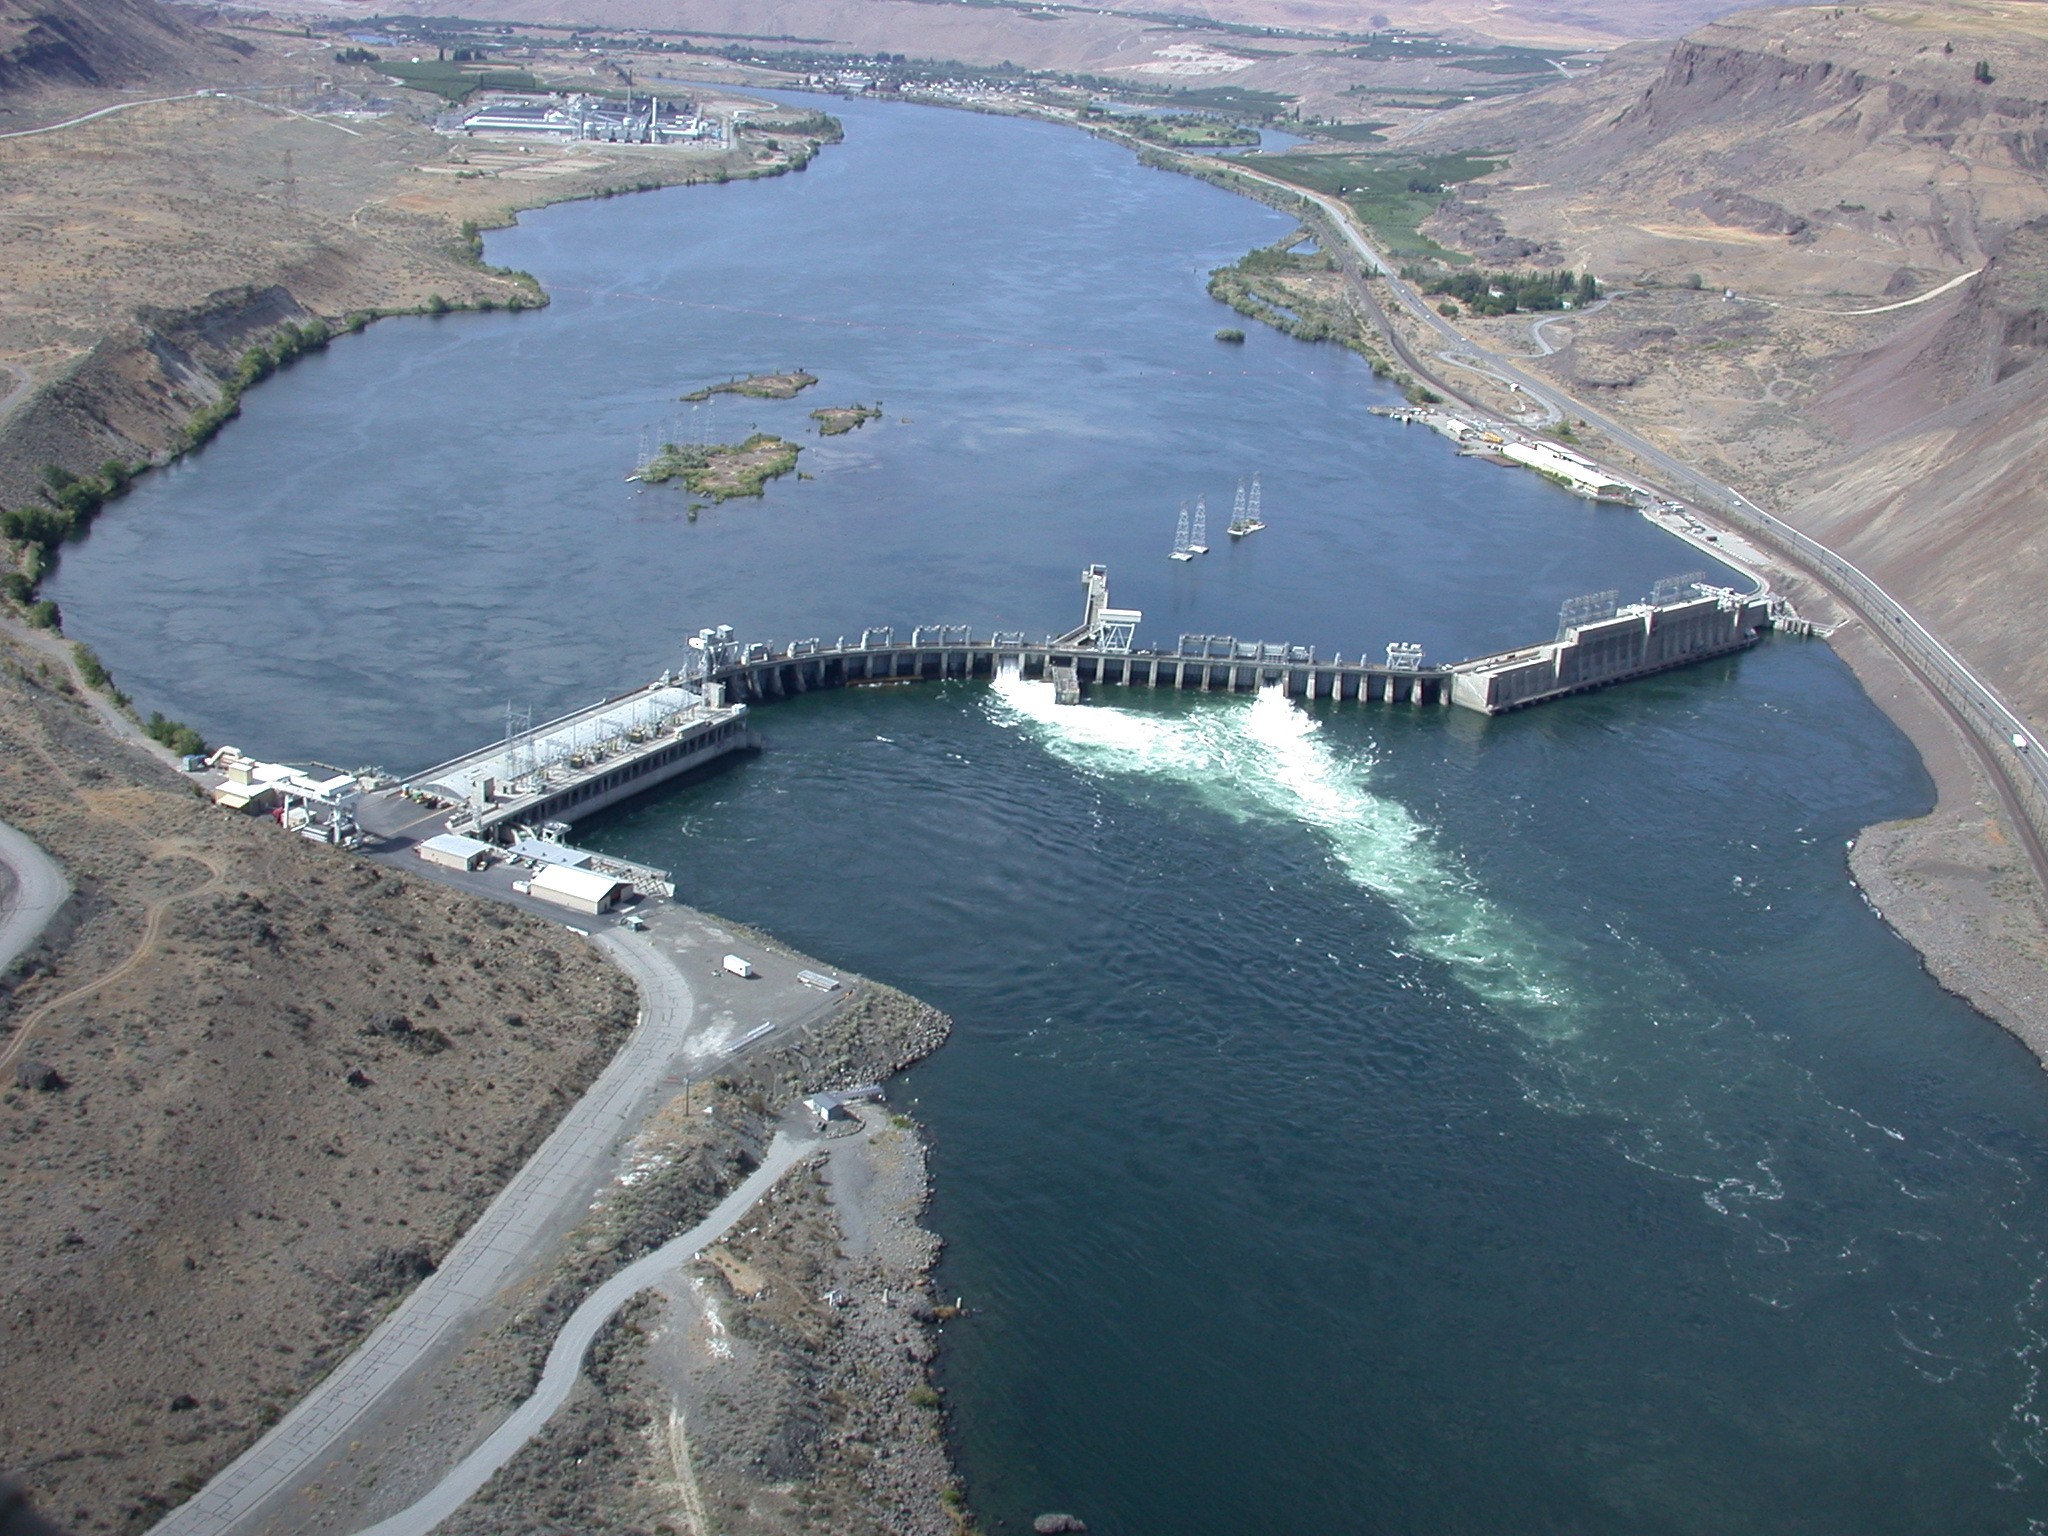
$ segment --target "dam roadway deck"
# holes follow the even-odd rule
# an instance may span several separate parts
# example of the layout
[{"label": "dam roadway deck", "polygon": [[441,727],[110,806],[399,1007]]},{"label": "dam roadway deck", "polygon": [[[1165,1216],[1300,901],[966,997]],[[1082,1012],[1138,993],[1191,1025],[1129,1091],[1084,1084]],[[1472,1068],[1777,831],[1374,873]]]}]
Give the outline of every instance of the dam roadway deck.
[{"label": "dam roadway deck", "polygon": [[966,626],[921,626],[900,642],[893,627],[865,629],[856,639],[796,640],[783,647],[737,640],[729,627],[704,629],[690,639],[684,667],[638,689],[496,742],[412,777],[405,792],[456,811],[450,828],[492,840],[575,820],[757,742],[746,720],[751,706],[815,691],[1008,676],[1049,683],[1062,704],[1078,704],[1085,688],[1141,688],[1210,694],[1280,690],[1291,699],[1429,709],[1454,705],[1494,715],[1742,650],[1773,626],[1782,605],[1767,595],[1742,596],[1680,577],[1662,585],[1649,602],[1622,605],[1612,592],[1567,603],[1556,639],[1448,665],[1424,665],[1420,646],[1391,643],[1384,661],[1320,656],[1314,647],[1243,641],[1231,636],[1182,635],[1172,650],[1133,643],[1141,613],[1109,607],[1106,570],[1096,565],[1082,572],[1088,603],[1082,625],[1037,643],[1014,631],[977,638]]},{"label": "dam roadway deck", "polygon": [[1051,642],[1032,644],[1007,639],[931,638],[916,630],[908,643],[895,642],[892,631],[879,631],[855,643],[796,642],[788,650],[759,649],[710,673],[735,701],[763,702],[819,689],[945,679],[993,679],[1006,660],[1026,679],[1052,681],[1056,672],[1069,669],[1081,685],[1155,688],[1199,692],[1245,692],[1280,686],[1292,697],[1435,707],[1450,703],[1451,667],[1405,667],[1316,656],[1314,648],[1238,641],[1230,637],[1185,637],[1177,650],[1138,648],[1119,653]]}]

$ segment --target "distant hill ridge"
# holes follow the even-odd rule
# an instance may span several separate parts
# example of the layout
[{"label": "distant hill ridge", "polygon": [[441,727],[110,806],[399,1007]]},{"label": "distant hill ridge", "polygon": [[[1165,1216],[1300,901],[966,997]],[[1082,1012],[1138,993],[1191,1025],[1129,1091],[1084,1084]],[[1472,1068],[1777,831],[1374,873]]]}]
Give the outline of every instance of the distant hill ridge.
[{"label": "distant hill ridge", "polygon": [[1787,517],[1868,568],[2041,724],[2048,728],[2048,660],[2037,616],[2048,603],[2048,542],[2039,534],[2048,493],[2048,414],[2039,403],[2048,339],[2048,5],[2035,0],[1916,0],[1916,4],[1773,6],[1710,20],[1674,44],[1617,49],[1601,68],[1516,101],[1445,114],[1409,140],[1419,147],[1505,149],[1508,169],[1462,188],[1429,227],[1481,257],[1590,270],[1634,295],[1575,326],[1572,341],[1541,365],[1727,479],[1773,498]]},{"label": "distant hill ridge", "polygon": [[180,78],[248,52],[246,46],[190,21],[156,0],[0,0],[0,95],[53,86],[72,87],[140,85],[162,77]]}]

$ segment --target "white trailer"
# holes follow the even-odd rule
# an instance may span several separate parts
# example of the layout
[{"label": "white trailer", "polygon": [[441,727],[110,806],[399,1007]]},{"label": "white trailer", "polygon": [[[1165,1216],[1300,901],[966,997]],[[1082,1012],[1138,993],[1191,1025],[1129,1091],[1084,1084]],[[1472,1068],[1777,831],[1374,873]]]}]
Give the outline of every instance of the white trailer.
[{"label": "white trailer", "polygon": [[725,972],[742,979],[752,979],[758,974],[750,962],[738,955],[727,953],[722,960],[722,967]]}]

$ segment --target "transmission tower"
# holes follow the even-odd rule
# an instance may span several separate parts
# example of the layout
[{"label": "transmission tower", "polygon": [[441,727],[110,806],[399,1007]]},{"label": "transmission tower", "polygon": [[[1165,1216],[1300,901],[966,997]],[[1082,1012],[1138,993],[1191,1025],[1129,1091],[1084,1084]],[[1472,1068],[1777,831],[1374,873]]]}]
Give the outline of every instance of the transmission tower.
[{"label": "transmission tower", "polygon": [[1613,617],[1619,608],[1619,591],[1611,589],[1567,600],[1560,608],[1557,637],[1562,640],[1571,629]]},{"label": "transmission tower", "polygon": [[1659,580],[1652,587],[1649,600],[1654,605],[1661,606],[1676,602],[1690,595],[1697,586],[1705,581],[1705,573],[1701,571],[1693,571]]},{"label": "transmission tower", "polygon": [[1194,513],[1192,537],[1187,546],[1190,553],[1199,555],[1208,553],[1206,538],[1206,495],[1198,495]]}]

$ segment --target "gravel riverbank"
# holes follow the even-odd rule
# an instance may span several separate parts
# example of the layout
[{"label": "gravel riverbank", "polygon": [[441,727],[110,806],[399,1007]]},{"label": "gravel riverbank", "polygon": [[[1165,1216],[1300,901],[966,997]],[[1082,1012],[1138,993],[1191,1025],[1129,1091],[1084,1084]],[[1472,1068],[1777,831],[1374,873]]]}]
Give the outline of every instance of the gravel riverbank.
[{"label": "gravel riverbank", "polygon": [[[780,1533],[813,1528],[948,1536],[964,1519],[943,1442],[939,1397],[928,1376],[942,1314],[928,1292],[939,1240],[918,1224],[928,1193],[924,1147],[913,1123],[880,1107],[864,1107],[860,1127],[848,1126],[762,1200],[737,1233],[627,1307],[601,1335],[570,1405],[441,1530],[453,1536],[524,1536],[563,1531]],[[948,1028],[943,1016],[902,994],[866,982],[813,1037],[731,1072],[656,1116],[636,1144],[633,1168],[645,1172],[591,1218],[548,1283],[494,1341],[501,1377],[530,1382],[561,1319],[604,1277],[702,1211],[760,1152],[780,1109],[805,1090],[879,1078],[935,1046]]]}]

